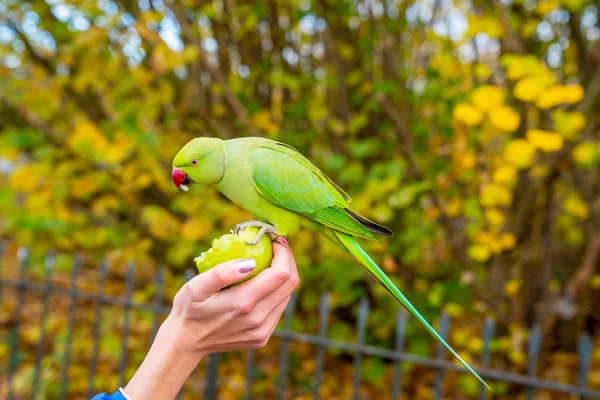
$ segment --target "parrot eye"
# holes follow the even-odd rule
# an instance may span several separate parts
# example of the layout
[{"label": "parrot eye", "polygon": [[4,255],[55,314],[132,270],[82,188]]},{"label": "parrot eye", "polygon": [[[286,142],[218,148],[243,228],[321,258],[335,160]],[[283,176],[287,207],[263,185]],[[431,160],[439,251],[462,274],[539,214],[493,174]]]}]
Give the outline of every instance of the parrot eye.
[{"label": "parrot eye", "polygon": [[190,165],[195,166],[198,164],[198,160],[196,159],[192,159],[190,163]]}]

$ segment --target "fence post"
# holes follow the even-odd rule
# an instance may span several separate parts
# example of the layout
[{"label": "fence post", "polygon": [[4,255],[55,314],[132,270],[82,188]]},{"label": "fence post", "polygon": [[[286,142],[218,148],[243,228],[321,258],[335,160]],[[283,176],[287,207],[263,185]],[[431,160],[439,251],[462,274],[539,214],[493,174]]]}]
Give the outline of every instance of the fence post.
[{"label": "fence post", "polygon": [[68,390],[69,378],[70,377],[69,372],[72,343],[75,315],[75,310],[78,297],[77,286],[77,279],[81,265],[81,260],[79,256],[75,254],[73,265],[71,280],[71,295],[68,312],[67,325],[67,332],[65,346],[65,351],[63,359],[62,385],[61,392],[59,396],[61,399],[66,398]]},{"label": "fence post", "polygon": [[[588,386],[587,385],[588,375],[592,357],[593,346],[592,341],[588,333],[583,333],[578,343],[579,363],[579,377],[578,381],[580,386],[584,388]],[[580,395],[578,400],[584,400],[586,396]]]},{"label": "fence post", "polygon": [[100,267],[100,275],[99,284],[96,293],[98,294],[98,298],[95,309],[95,314],[94,325],[92,335],[93,337],[92,352],[90,360],[89,369],[88,385],[87,398],[91,398],[93,395],[95,387],[94,382],[99,350],[101,330],[102,310],[104,303],[103,297],[108,273],[108,264],[106,260],[102,260]]},{"label": "fence post", "polygon": [[[16,372],[18,361],[18,346],[21,314],[25,298],[25,287],[19,287],[18,292],[17,302],[13,316],[14,316],[14,326],[10,336],[11,350],[9,363],[8,380],[8,391],[7,400],[13,400],[14,380],[14,375]],[[19,283],[21,284],[25,282],[25,273],[28,266],[29,257],[29,253],[28,249],[24,247],[20,247],[17,253],[19,268]]]},{"label": "fence post", "polygon": [[[395,350],[398,352],[402,352],[404,347],[405,336],[407,323],[408,319],[408,311],[403,307],[399,309],[396,318],[396,327]],[[401,360],[397,360],[394,367],[393,392],[392,399],[396,399],[400,397],[401,389],[402,371]]]},{"label": "fence post", "polygon": [[250,348],[247,352],[246,374],[245,395],[245,400],[251,400],[252,396],[251,392],[253,379],[254,368],[255,350]]},{"label": "fence post", "polygon": [[[438,368],[436,373],[435,388],[435,399],[442,399],[442,388],[444,377],[444,368]],[[441,313],[439,332],[440,336],[445,340],[446,340],[448,333],[450,321],[448,314],[444,312]],[[439,360],[444,360],[445,353],[446,349],[439,341],[436,346],[436,358]]]},{"label": "fence post", "polygon": [[369,310],[369,304],[367,298],[362,298],[359,307],[357,323],[357,350],[355,358],[354,372],[352,381],[353,387],[353,400],[359,400],[359,389],[361,377],[361,368],[363,357],[363,352],[361,348],[364,343],[366,334],[366,329]]},{"label": "fence post", "polygon": [[217,392],[218,365],[220,357],[220,353],[214,353],[209,355],[208,359],[206,377],[205,381],[206,383],[204,400],[212,400],[216,398]]},{"label": "fence post", "polygon": [[[289,348],[289,343],[290,339],[286,338],[282,338],[279,373],[277,385],[278,387],[277,399],[284,399],[285,386],[288,370]],[[285,333],[291,331],[291,326],[295,305],[297,299],[297,295],[294,291],[291,296],[291,299],[284,313],[284,324],[283,329]]]},{"label": "fence post", "polygon": [[[195,276],[195,271],[188,269],[187,268],[184,274],[184,283],[186,283],[190,280]],[[180,390],[176,397],[176,400],[182,400],[185,392],[185,383]]]},{"label": "fence post", "polygon": [[36,350],[36,354],[32,392],[32,398],[35,399],[39,389],[40,384],[41,364],[43,357],[46,344],[47,317],[49,312],[49,296],[51,288],[51,278],[55,265],[55,259],[54,254],[50,253],[46,258],[44,265],[44,290],[42,296],[42,312],[40,316],[40,338]]},{"label": "fence post", "polygon": [[[325,356],[327,348],[326,344],[319,344],[317,348],[315,368],[315,382],[313,394],[313,398],[316,400],[320,399],[320,387],[323,379]],[[330,293],[323,293],[319,305],[319,337],[326,341],[327,337],[330,302]]]},{"label": "fence post", "polygon": [[[537,369],[537,364],[539,352],[541,345],[541,332],[540,327],[536,325],[531,331],[528,344],[528,375],[531,377],[535,377]],[[534,387],[528,385],[527,390],[527,400],[533,400],[534,392],[535,392]]]},{"label": "fence post", "polygon": [[[484,342],[482,352],[481,363],[482,367],[486,368],[489,367],[491,356],[490,346],[494,333],[495,325],[493,319],[488,317],[484,322],[483,337]],[[480,400],[487,400],[487,390],[485,386],[480,382],[480,392],[479,396]]]},{"label": "fence post", "polygon": [[126,375],[126,371],[128,363],[128,342],[130,319],[130,314],[134,285],[135,263],[131,262],[128,267],[126,278],[126,294],[124,310],[124,316],[122,334],[122,345],[120,369],[120,377],[119,381],[121,386],[125,386]]}]

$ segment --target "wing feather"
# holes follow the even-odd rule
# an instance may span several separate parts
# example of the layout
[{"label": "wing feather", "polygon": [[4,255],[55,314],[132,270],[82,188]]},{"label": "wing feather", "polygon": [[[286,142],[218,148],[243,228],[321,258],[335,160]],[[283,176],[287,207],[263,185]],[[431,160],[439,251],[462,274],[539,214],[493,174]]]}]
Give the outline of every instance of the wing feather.
[{"label": "wing feather", "polygon": [[378,241],[374,235],[346,212],[349,196],[332,184],[328,178],[299,153],[285,146],[262,146],[253,150],[249,155],[253,171],[254,186],[266,199],[283,208],[296,212],[336,230],[363,238]]}]

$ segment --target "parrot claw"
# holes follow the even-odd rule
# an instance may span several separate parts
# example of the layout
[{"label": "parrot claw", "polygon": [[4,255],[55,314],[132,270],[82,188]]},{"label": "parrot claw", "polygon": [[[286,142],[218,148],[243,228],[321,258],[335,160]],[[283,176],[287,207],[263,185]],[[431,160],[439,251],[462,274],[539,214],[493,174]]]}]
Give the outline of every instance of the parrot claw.
[{"label": "parrot claw", "polygon": [[272,241],[276,240],[278,237],[276,229],[274,226],[260,221],[247,221],[239,224],[234,227],[233,232],[234,234],[239,235],[239,233],[249,227],[256,227],[260,228],[260,229],[255,238],[250,241],[245,243],[249,245],[254,245],[258,243],[258,242],[264,234],[268,234]]}]

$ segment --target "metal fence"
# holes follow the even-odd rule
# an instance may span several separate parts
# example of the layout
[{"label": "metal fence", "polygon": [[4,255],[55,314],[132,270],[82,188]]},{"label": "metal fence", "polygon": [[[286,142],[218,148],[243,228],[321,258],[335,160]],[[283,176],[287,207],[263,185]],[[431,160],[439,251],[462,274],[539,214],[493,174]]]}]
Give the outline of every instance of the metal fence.
[{"label": "metal fence", "polygon": [[[159,270],[156,276],[156,291],[155,300],[152,304],[136,302],[132,297],[134,285],[134,265],[129,266],[125,281],[125,296],[110,296],[103,293],[107,279],[108,269],[106,263],[102,263],[96,292],[83,291],[76,288],[81,263],[76,260],[72,269],[70,287],[60,287],[52,283],[53,257],[46,259],[43,282],[27,278],[28,255],[26,249],[20,249],[18,255],[18,273],[16,277],[6,277],[0,264],[0,301],[4,301],[5,289],[10,288],[17,296],[8,339],[10,346],[8,366],[2,373],[8,386],[6,391],[8,400],[14,399],[14,376],[19,364],[19,344],[20,327],[25,305],[26,294],[31,293],[41,296],[43,307],[39,320],[40,332],[33,371],[33,381],[28,398],[36,398],[40,389],[39,385],[45,348],[47,344],[47,317],[51,313],[49,295],[65,295],[69,300],[66,345],[62,361],[61,388],[57,398],[67,398],[69,383],[69,368],[72,353],[71,340],[73,335],[77,300],[84,300],[94,302],[96,317],[93,328],[93,346],[89,369],[87,397],[93,396],[97,367],[99,343],[102,334],[100,320],[103,308],[109,305],[121,307],[124,311],[121,336],[120,383],[125,383],[128,360],[127,343],[130,338],[131,314],[133,310],[150,311],[153,316],[152,340],[156,334],[161,318],[167,315],[170,309],[162,304],[164,284],[164,269]],[[397,399],[402,391],[402,363],[411,363],[435,369],[436,375],[433,391],[435,399],[441,399],[444,379],[446,371],[457,371],[467,373],[461,366],[445,360],[446,350],[438,343],[435,359],[404,352],[406,327],[410,316],[402,309],[396,315],[395,349],[389,349],[364,344],[369,310],[368,300],[364,299],[359,303],[356,330],[357,341],[353,343],[328,338],[329,294],[324,294],[321,298],[319,308],[319,331],[317,335],[292,331],[291,326],[296,297],[294,295],[284,315],[282,328],[275,331],[274,336],[281,338],[281,348],[276,386],[278,399],[284,399],[288,374],[291,343],[298,342],[313,345],[315,349],[315,373],[312,390],[314,399],[318,399],[325,372],[325,357],[328,349],[339,349],[354,355],[354,369],[352,383],[353,399],[358,399],[364,356],[370,356],[388,360],[394,364],[393,385],[390,389],[391,398]],[[537,390],[548,390],[561,396],[571,395],[581,399],[591,398],[600,399],[600,392],[586,388],[592,353],[592,341],[589,335],[583,334],[578,345],[579,381],[577,386],[536,378],[538,359],[542,342],[541,330],[535,326],[531,331],[528,341],[528,375],[523,375],[490,368],[491,351],[490,344],[494,334],[494,323],[492,319],[486,319],[483,329],[483,351],[477,372],[490,382],[499,381],[523,386],[527,399],[533,399]],[[218,394],[218,366],[221,355],[215,353],[209,357],[206,367],[204,394],[204,399],[215,399]],[[255,366],[255,350],[247,351],[245,379],[245,398],[250,399]],[[439,330],[442,337],[446,337],[450,327],[449,315],[441,314]],[[495,397],[480,384],[478,399]],[[194,274],[190,270],[186,275],[187,280]]]}]

